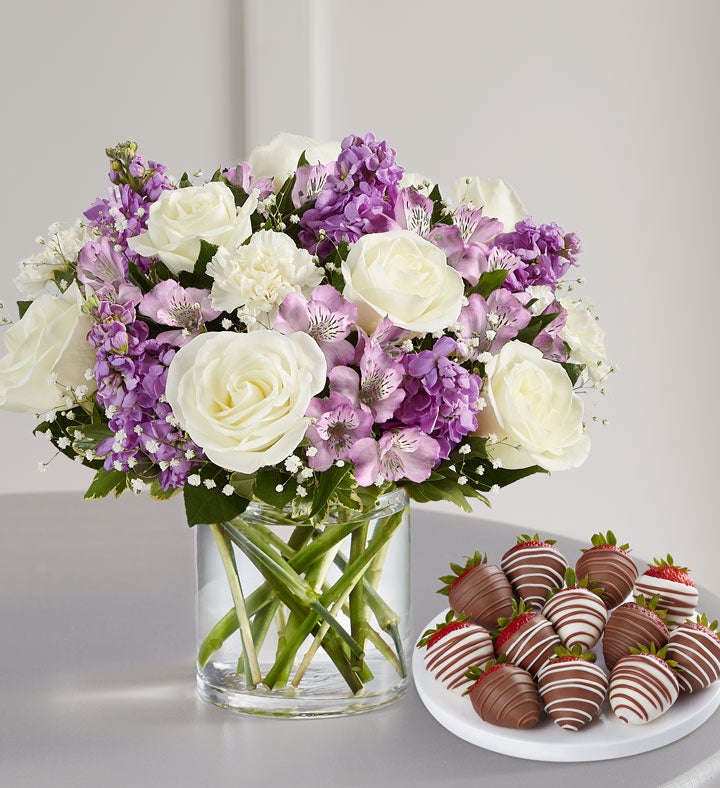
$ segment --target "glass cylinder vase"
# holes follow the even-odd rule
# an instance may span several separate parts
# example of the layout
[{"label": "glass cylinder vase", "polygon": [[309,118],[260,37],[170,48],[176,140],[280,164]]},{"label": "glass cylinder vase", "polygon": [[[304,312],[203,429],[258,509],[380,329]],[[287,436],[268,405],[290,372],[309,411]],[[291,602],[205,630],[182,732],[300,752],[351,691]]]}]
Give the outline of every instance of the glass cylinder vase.
[{"label": "glass cylinder vase", "polygon": [[241,516],[227,523],[197,527],[198,593],[197,597],[198,647],[197,676],[199,696],[215,705],[250,714],[286,717],[313,717],[347,715],[371,710],[399,699],[407,688],[411,644],[409,626],[409,501],[403,489],[380,496],[373,510],[361,511],[333,508],[321,523],[294,519],[289,512],[253,501]]}]

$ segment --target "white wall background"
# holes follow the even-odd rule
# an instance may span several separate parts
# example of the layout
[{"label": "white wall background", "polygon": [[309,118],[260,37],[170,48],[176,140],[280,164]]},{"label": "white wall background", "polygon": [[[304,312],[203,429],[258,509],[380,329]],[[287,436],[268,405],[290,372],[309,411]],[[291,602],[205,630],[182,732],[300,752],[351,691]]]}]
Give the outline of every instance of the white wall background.
[{"label": "white wall background", "polygon": [[[621,370],[610,380],[610,394],[588,412],[610,422],[592,429],[594,448],[583,469],[525,481],[500,493],[490,515],[533,531],[552,530],[581,537],[611,527],[643,557],[668,552],[691,566],[698,581],[719,591],[714,554],[720,549],[714,494],[720,427],[716,403],[720,381],[715,335],[719,276],[714,231],[719,194],[720,54],[716,44],[720,5],[712,0],[579,3],[568,0],[494,2],[461,0],[442,6],[428,1],[283,0],[126,2],[122,8],[83,1],[63,6],[41,0],[6,9],[0,43],[3,173],[2,208],[4,264],[0,273],[0,293],[11,302],[14,262],[32,251],[32,239],[56,218],[76,216],[104,187],[103,146],[128,137],[139,139],[146,154],[166,162],[175,171],[231,161],[280,129],[327,139],[369,131],[390,141],[403,165],[447,185],[460,175],[500,176],[512,183],[535,218],[560,223],[583,239],[584,294],[597,305],[611,356]],[[56,462],[43,477],[34,470],[47,448],[28,437],[31,422],[0,413],[3,440],[0,491],[83,488],[89,480],[84,470]],[[482,546],[482,530],[469,532],[468,549]]]}]

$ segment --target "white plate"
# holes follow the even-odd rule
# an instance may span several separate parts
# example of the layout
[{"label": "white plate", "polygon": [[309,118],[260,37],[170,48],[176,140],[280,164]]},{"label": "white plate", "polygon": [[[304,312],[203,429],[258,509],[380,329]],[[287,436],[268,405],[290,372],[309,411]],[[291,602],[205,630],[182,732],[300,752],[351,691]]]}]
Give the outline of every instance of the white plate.
[{"label": "white plate", "polygon": [[[576,762],[612,759],[634,755],[661,747],[688,735],[708,719],[720,705],[720,681],[702,691],[690,694],[682,693],[678,700],[666,714],[648,724],[633,726],[622,722],[614,715],[607,699],[602,706],[599,716],[584,728],[576,732],[563,730],[545,715],[536,727],[525,730],[514,730],[491,725],[483,721],[474,711],[470,699],[458,690],[450,691],[426,670],[424,660],[425,648],[415,648],[413,656],[413,675],[418,694],[429,712],[438,722],[455,735],[473,744],[498,753],[531,760],[562,762]],[[432,628],[445,619],[446,610],[431,620],[423,630]],[[598,664],[603,664],[601,648],[598,650]]]}]

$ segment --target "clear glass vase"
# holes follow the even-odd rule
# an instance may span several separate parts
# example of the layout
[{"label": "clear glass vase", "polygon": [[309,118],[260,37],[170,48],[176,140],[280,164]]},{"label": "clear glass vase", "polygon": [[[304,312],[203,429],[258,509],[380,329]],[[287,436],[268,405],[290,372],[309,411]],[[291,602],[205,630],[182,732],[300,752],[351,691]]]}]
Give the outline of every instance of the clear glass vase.
[{"label": "clear glass vase", "polygon": [[406,492],[397,489],[380,497],[372,510],[361,512],[336,507],[321,524],[292,520],[289,513],[254,501],[241,516],[228,523],[197,527],[198,596],[197,603],[198,640],[197,683],[200,696],[213,704],[249,714],[288,717],[336,716],[364,712],[398,700],[407,688],[411,644],[409,626],[409,507]]}]

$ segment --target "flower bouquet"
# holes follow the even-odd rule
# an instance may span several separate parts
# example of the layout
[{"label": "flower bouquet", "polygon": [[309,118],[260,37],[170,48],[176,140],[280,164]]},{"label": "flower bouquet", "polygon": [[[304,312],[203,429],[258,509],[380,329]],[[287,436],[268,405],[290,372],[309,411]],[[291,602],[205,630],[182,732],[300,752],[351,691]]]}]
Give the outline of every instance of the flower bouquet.
[{"label": "flower bouquet", "polygon": [[198,667],[201,694],[217,703],[260,713],[317,714],[363,710],[399,697],[408,679],[407,498],[420,502],[447,500],[470,512],[472,498],[488,503],[488,494],[533,473],[578,467],[589,452],[581,390],[600,389],[609,370],[601,330],[587,305],[571,296],[573,280],[563,279],[577,266],[579,239],[556,224],[536,224],[503,181],[458,180],[452,201],[427,180],[404,172],[391,148],[370,134],[324,145],[283,133],[251,153],[248,162],[216,171],[209,180],[170,177],[163,165],[140,157],[133,142],[109,149],[111,187],[71,228],[53,227],[18,275],[20,319],[5,331],[6,355],[0,359],[0,408],[37,413],[36,432],[45,435],[59,452],[96,471],[85,497],[145,491],[159,500],[183,493],[187,522],[199,528],[200,632]]}]

